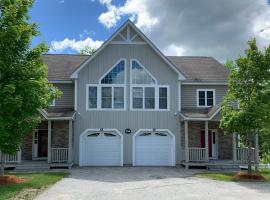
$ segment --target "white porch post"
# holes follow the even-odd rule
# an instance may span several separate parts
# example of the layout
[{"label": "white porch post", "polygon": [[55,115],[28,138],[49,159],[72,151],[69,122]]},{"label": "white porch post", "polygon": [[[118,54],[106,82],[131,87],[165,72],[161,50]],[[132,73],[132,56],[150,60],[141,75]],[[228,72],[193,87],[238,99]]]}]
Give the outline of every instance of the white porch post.
[{"label": "white porch post", "polygon": [[255,170],[258,171],[259,169],[259,142],[258,131],[255,136]]},{"label": "white porch post", "polygon": [[237,160],[236,145],[237,145],[236,142],[236,133],[233,133],[232,140],[232,146],[233,150],[232,148],[233,152],[232,150],[233,154],[233,162],[236,162]]},{"label": "white porch post", "polygon": [[69,135],[68,150],[68,163],[71,163],[72,161],[72,138],[73,126],[72,122],[73,124],[72,120],[69,120]]},{"label": "white porch post", "polygon": [[189,147],[188,144],[189,146],[188,141],[188,121],[184,121],[184,125],[185,139],[185,162],[189,162]]},{"label": "white porch post", "polygon": [[205,121],[205,160],[208,161],[209,161],[209,151],[208,136],[208,121]]},{"label": "white porch post", "polygon": [[21,163],[21,147],[20,149],[17,153],[17,162],[20,163]]},{"label": "white porch post", "polygon": [[48,153],[47,157],[48,159],[48,163],[51,163],[51,131],[52,133],[51,126],[51,120],[48,120]]}]

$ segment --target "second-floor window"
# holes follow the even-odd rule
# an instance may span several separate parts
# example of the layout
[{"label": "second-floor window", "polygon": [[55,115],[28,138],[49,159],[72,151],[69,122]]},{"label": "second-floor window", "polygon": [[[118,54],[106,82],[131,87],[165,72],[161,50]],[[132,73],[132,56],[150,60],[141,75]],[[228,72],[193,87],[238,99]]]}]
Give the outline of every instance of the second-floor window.
[{"label": "second-floor window", "polygon": [[215,105],[215,90],[213,89],[198,89],[197,92],[197,107],[210,107]]},{"label": "second-floor window", "polygon": [[146,69],[138,60],[132,59],[131,62],[131,110],[169,110],[169,104],[168,106],[169,98],[168,100],[169,94],[169,87],[167,86],[158,85],[156,80]]},{"label": "second-floor window", "polygon": [[104,110],[108,109],[111,110],[121,110],[125,109],[125,87],[126,82],[125,69],[125,61],[126,60],[122,59],[116,63],[100,80],[100,84],[89,84],[87,87],[87,109],[93,110],[94,109],[99,110],[97,109]]}]

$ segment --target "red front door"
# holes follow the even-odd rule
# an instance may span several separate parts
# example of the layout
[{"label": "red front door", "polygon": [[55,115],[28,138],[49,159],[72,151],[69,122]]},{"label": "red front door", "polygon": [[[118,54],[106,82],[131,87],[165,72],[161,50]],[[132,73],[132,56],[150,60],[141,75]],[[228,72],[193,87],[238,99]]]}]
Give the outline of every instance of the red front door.
[{"label": "red front door", "polygon": [[48,134],[47,130],[39,130],[38,133],[38,157],[47,157],[48,145]]},{"label": "red front door", "polygon": [[[210,129],[208,132],[208,145],[209,153],[209,157],[212,157],[212,132]],[[205,148],[205,131],[203,130],[201,130],[201,148]]]}]

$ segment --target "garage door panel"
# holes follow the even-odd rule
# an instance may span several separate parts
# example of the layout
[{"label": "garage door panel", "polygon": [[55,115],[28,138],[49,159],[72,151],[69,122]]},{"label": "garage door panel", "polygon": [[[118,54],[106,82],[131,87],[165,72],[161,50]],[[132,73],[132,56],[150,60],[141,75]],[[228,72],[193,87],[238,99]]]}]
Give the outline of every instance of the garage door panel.
[{"label": "garage door panel", "polygon": [[122,156],[121,152],[122,146],[121,139],[120,135],[117,134],[113,132],[109,132],[105,134],[106,133],[94,134],[96,133],[86,134],[83,138],[82,136],[81,147],[81,165],[84,166],[120,166],[122,161],[121,156]]},{"label": "garage door panel", "polygon": [[174,137],[167,133],[151,133],[151,134],[142,132],[142,133],[137,134],[134,139],[134,152],[135,150],[134,155],[135,156],[134,161],[136,166],[169,166],[173,165],[173,155],[174,157],[173,149]]}]

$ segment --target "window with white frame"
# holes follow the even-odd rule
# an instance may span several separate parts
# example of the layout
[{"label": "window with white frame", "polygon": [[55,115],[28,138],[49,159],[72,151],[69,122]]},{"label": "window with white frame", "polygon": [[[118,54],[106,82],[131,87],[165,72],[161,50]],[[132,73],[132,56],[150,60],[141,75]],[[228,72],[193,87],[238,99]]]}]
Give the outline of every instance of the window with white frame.
[{"label": "window with white frame", "polygon": [[210,107],[215,105],[215,90],[213,89],[198,89],[197,92],[197,107]]},{"label": "window with white frame", "polygon": [[114,110],[123,110],[125,107],[125,86],[126,80],[125,71],[125,61],[126,60],[122,59],[116,63],[100,80],[100,84],[92,84],[87,85],[87,109],[92,110],[90,109],[94,109],[107,110],[105,109]]},{"label": "window with white frame", "polygon": [[140,62],[132,58],[131,63],[131,110],[169,110],[169,103],[168,105],[169,98],[169,87],[167,86],[162,86],[157,84],[157,80],[152,76]]},{"label": "window with white frame", "polygon": [[55,106],[55,99],[53,99],[50,103],[49,107],[50,106],[51,107]]}]

